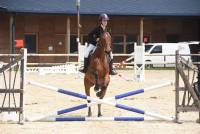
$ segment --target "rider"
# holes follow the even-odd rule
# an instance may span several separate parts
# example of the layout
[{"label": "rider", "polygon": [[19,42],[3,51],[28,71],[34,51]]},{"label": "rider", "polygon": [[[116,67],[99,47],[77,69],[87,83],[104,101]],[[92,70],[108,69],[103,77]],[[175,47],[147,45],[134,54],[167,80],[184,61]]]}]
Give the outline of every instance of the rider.
[{"label": "rider", "polygon": [[[99,25],[91,31],[88,35],[88,45],[86,47],[84,55],[84,66],[83,70],[79,70],[84,73],[88,70],[87,69],[89,62],[89,58],[88,58],[90,53],[96,49],[96,45],[99,40],[101,33],[104,33],[102,32],[106,31],[107,21],[108,23],[109,18],[107,14],[100,14],[99,19]],[[109,65],[110,71],[110,75],[116,75],[117,73],[113,68],[113,55],[111,50],[109,53],[110,60]]]}]

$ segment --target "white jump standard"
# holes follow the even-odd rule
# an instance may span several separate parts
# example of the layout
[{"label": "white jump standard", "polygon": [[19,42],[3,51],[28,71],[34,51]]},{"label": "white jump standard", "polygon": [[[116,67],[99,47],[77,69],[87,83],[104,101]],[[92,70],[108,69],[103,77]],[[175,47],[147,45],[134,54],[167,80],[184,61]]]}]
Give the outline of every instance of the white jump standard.
[{"label": "white jump standard", "polygon": [[110,102],[111,99],[116,100],[121,99],[126,97],[135,95],[143,93],[146,91],[148,91],[160,88],[161,87],[167,86],[172,84],[172,82],[168,82],[163,84],[158,85],[147,88],[135,90],[120,94],[110,98],[104,99],[100,100],[102,99],[95,98],[81,94],[77,93],[67,90],[61,89],[43,84],[35,82],[29,81],[28,84],[40,87],[44,89],[48,89],[49,90],[54,91],[71,96],[87,100],[91,100],[91,103],[82,104],[80,105],[65,109],[50,113],[48,116],[45,116],[37,117],[33,119],[28,119],[28,121],[86,121],[103,120],[122,121],[143,121],[144,119],[144,117],[96,117],[98,118],[90,117],[49,117],[52,116],[60,115],[62,114],[71,112],[86,108],[90,106],[98,103],[99,104],[105,104],[113,106],[120,109],[137,113],[163,120],[170,121],[174,121],[174,118],[167,117],[162,115],[150,112],[149,112],[139,109],[129,106],[117,103],[118,102]]}]

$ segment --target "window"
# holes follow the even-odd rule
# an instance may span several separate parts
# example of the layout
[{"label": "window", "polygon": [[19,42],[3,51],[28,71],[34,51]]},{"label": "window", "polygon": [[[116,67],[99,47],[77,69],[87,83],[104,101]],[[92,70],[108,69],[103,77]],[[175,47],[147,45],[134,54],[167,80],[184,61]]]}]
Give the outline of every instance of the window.
[{"label": "window", "polygon": [[145,45],[145,52],[148,52],[153,46],[154,45]]},{"label": "window", "polygon": [[113,46],[113,53],[123,53],[124,51],[123,52],[124,46],[124,40],[123,36],[114,36],[113,39],[113,44],[112,42]]},{"label": "window", "polygon": [[175,34],[170,34],[168,35],[167,36],[167,43],[175,43],[179,42],[179,36]]},{"label": "window", "polygon": [[126,38],[126,53],[130,53],[134,52],[134,43],[137,42],[137,37],[133,35],[127,35]]},{"label": "window", "polygon": [[159,45],[154,48],[153,49],[151,52],[151,54],[158,53],[162,53],[162,47],[163,46]]},{"label": "window", "polygon": [[36,53],[36,41],[37,43],[36,38],[36,34],[25,34],[24,39],[25,37],[25,48],[27,48],[27,52],[30,53]]},{"label": "window", "polygon": [[70,35],[70,53],[78,53],[78,48],[77,45],[78,47],[76,40],[77,36],[75,35]]}]

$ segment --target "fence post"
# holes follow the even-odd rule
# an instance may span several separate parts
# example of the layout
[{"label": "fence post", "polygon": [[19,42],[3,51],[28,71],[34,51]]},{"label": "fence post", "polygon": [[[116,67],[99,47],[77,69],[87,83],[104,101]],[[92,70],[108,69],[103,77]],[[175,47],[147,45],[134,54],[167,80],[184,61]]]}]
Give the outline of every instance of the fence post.
[{"label": "fence post", "polygon": [[27,58],[27,49],[23,48],[24,49],[21,49],[22,60],[21,61],[20,80],[20,89],[24,90],[23,91],[21,94],[20,92],[20,106],[22,109],[19,114],[19,122],[20,124],[24,124],[24,92],[25,88],[26,84],[26,74]]},{"label": "fence post", "polygon": [[178,109],[179,103],[179,74],[178,67],[177,67],[179,63],[179,52],[177,49],[175,59],[176,64],[175,65],[175,121],[178,122],[179,120],[179,113]]}]

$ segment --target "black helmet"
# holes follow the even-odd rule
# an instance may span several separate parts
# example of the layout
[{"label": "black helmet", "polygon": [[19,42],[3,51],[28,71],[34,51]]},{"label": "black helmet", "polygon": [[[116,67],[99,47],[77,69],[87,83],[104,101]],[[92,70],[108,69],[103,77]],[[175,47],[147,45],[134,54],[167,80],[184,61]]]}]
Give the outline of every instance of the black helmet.
[{"label": "black helmet", "polygon": [[108,21],[109,19],[108,15],[104,13],[102,14],[100,14],[99,17],[99,21],[106,20]]}]

